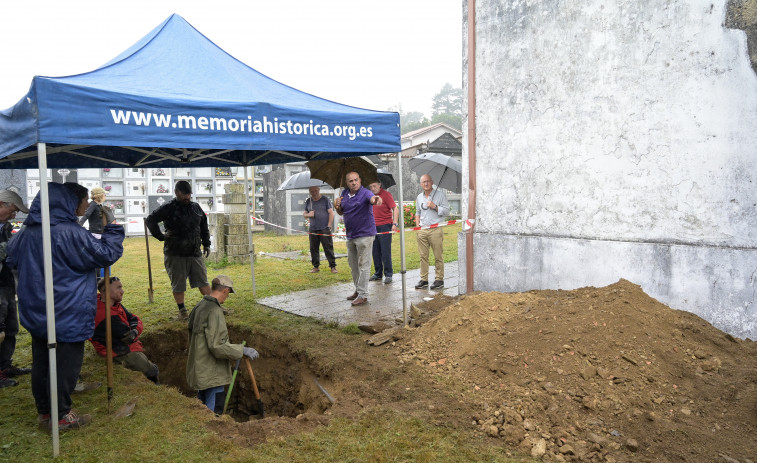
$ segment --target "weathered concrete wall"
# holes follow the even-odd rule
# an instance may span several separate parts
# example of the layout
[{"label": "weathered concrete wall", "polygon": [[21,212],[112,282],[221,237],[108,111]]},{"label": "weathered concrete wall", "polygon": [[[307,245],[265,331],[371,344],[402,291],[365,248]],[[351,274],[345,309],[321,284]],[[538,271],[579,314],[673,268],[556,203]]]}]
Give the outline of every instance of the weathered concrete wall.
[{"label": "weathered concrete wall", "polygon": [[[477,221],[475,243],[475,289],[512,291],[604,285],[623,277],[641,285],[650,294],[673,307],[690,310],[734,335],[757,337],[754,305],[757,235],[757,78],[750,62],[745,31],[725,28],[726,2],[653,0],[605,2],[596,0],[557,2],[542,0],[511,1],[479,0],[477,4],[476,71]],[[488,274],[493,267],[503,269],[495,276]]]}]

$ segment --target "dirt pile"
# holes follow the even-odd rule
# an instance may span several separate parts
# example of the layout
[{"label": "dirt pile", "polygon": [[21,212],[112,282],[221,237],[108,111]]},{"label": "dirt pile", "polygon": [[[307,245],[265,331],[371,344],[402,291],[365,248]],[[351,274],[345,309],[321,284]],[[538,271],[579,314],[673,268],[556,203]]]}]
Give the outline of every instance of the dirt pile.
[{"label": "dirt pile", "polygon": [[480,293],[453,300],[441,297],[420,306],[427,313],[419,328],[401,332],[395,348],[402,364],[423,366],[431,382],[464,384],[459,397],[475,403],[478,413],[470,420],[481,432],[546,461],[751,461],[757,454],[757,350],[754,341],[733,338],[691,313],[674,310],[647,296],[638,286],[623,280],[604,288],[586,288],[570,291],[534,291],[526,293]]}]

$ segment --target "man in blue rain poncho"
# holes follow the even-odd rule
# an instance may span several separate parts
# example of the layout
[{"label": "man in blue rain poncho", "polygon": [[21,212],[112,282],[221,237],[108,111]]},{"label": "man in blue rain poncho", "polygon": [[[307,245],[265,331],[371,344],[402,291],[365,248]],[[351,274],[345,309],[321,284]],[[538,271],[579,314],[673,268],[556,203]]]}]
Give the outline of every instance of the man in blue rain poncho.
[{"label": "man in blue rain poncho", "polygon": [[[58,413],[60,430],[79,428],[90,421],[90,415],[78,415],[71,410],[72,403],[71,396],[79,376],[83,360],[85,341],[93,335],[96,310],[96,269],[110,266],[120,258],[123,252],[124,229],[121,225],[111,224],[104,227],[101,239],[95,238],[76,221],[87,209],[87,189],[75,183],[49,183],[51,243],[55,313]],[[20,322],[32,336],[32,392],[37,407],[39,427],[49,430],[51,405],[49,379],[49,360],[42,236],[42,211],[40,197],[37,193],[22,228],[8,244],[7,264],[18,271],[18,292]]]}]

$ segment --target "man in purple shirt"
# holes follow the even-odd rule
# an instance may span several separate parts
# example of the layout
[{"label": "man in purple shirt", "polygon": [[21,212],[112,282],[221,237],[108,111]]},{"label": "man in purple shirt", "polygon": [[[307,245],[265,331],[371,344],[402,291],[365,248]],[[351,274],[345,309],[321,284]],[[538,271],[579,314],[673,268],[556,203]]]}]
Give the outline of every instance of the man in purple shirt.
[{"label": "man in purple shirt", "polygon": [[353,306],[363,305],[368,302],[367,283],[369,278],[373,243],[376,233],[376,229],[373,214],[373,205],[381,205],[383,200],[361,185],[361,180],[358,172],[349,172],[345,177],[348,186],[334,202],[336,212],[344,218],[347,239],[348,261],[356,291],[346,299],[352,301]]}]

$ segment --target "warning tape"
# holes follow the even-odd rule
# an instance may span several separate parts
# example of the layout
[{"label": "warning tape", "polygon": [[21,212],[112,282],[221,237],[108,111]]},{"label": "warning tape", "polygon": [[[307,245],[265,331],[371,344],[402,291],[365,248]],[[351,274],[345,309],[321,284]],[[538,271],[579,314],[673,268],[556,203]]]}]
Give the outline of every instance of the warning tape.
[{"label": "warning tape", "polygon": [[[456,224],[463,223],[463,231],[467,231],[471,229],[476,219],[469,219],[465,220],[452,220],[427,226],[423,226],[408,228],[404,231],[414,231],[437,228]],[[311,234],[317,236],[330,236],[345,237],[346,233],[323,234],[315,233],[289,228],[268,222],[260,218],[252,216],[257,223],[266,225],[285,230],[303,234]],[[399,233],[400,230],[394,231],[380,232],[376,234],[384,234]]]}]

